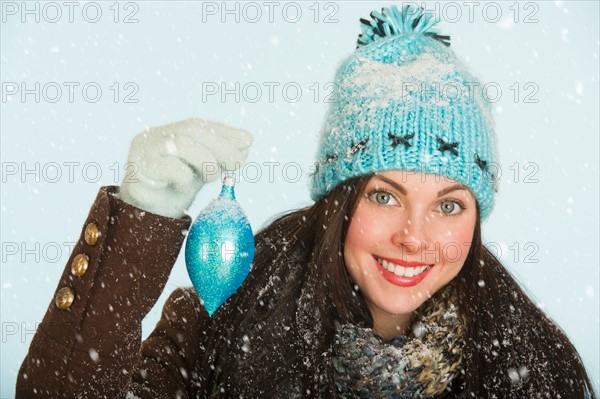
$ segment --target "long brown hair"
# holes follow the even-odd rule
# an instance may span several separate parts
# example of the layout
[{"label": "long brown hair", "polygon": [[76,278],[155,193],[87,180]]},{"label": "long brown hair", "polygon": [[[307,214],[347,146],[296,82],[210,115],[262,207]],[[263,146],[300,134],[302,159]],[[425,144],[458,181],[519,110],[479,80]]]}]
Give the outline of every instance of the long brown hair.
[{"label": "long brown hair", "polygon": [[[212,391],[224,390],[247,397],[336,397],[331,361],[331,347],[335,331],[334,320],[372,327],[373,321],[364,298],[348,274],[343,257],[343,246],[352,214],[371,176],[367,175],[346,181],[313,205],[281,216],[257,234],[253,271],[243,285],[216,315],[221,320],[213,334],[214,344],[207,362],[218,365],[212,377]],[[453,397],[460,391],[471,397],[525,398],[532,397],[595,398],[592,386],[578,353],[562,330],[533,303],[513,278],[482,242],[478,209],[472,245],[461,272],[452,282],[459,294],[459,310],[466,321],[462,379],[453,382],[448,397]]]}]

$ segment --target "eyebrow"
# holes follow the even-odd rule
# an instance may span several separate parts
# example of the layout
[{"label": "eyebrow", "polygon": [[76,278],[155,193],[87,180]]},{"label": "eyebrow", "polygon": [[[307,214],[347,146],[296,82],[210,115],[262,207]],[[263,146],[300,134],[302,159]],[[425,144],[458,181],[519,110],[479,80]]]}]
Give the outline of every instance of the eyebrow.
[{"label": "eyebrow", "polygon": [[[393,180],[381,175],[374,175],[375,178],[384,182],[390,185],[404,195],[408,194],[407,193],[406,189],[398,183]],[[457,184],[450,186],[441,190],[437,194],[437,196],[440,197],[449,193],[453,191],[460,190],[466,190],[465,186],[461,184]]]}]

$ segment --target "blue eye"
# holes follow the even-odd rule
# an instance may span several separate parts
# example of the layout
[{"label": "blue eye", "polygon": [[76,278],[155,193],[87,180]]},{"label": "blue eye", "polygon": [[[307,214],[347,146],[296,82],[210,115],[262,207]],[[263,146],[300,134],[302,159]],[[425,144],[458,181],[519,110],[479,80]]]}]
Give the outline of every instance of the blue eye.
[{"label": "blue eye", "polygon": [[370,193],[369,193],[367,197],[374,202],[379,205],[394,205],[396,202],[396,200],[392,194],[386,191],[379,190],[375,190]]},{"label": "blue eye", "polygon": [[463,205],[459,201],[455,200],[443,200],[440,204],[441,212],[447,215],[452,216],[458,215],[461,211],[465,209]]}]

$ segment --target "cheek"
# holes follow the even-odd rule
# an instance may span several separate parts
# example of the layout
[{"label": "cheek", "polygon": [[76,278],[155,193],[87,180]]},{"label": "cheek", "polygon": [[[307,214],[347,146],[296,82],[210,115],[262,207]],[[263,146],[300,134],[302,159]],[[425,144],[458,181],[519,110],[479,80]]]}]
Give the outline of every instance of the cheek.
[{"label": "cheek", "polygon": [[363,240],[367,233],[359,226],[356,223],[352,222],[348,229],[344,249],[344,259],[346,266],[351,274],[355,275],[354,274],[358,268],[359,263],[358,258],[361,251],[361,245],[363,244]]},{"label": "cheek", "polygon": [[373,218],[369,218],[368,212],[366,214],[359,204],[351,220],[347,233],[344,248],[344,258],[346,266],[348,270],[355,280],[359,275],[360,265],[364,263],[364,258],[373,251],[373,247],[379,246],[380,242],[374,235],[378,231],[377,224]]},{"label": "cheek", "polygon": [[459,229],[452,230],[451,235],[446,231],[445,233],[438,236],[438,240],[437,242],[441,244],[441,256],[445,263],[456,264],[463,264],[469,252],[473,236],[473,229],[470,225],[467,227],[462,227]]},{"label": "cheek", "polygon": [[360,204],[355,211],[349,226],[346,239],[346,248],[351,252],[358,250],[374,249],[384,244],[389,236],[390,228],[386,223],[386,218],[379,215],[367,206]]}]

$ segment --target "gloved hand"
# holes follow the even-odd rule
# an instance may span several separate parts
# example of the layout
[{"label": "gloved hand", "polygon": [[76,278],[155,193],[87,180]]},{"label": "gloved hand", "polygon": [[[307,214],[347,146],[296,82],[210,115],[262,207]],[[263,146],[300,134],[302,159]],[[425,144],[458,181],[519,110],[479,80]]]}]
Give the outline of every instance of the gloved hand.
[{"label": "gloved hand", "polygon": [[153,127],[135,136],[131,144],[128,158],[129,166],[118,194],[119,198],[137,207],[152,213],[174,218],[182,217],[193,201],[197,193],[204,184],[220,178],[222,170],[234,170],[240,167],[247,156],[252,140],[252,134],[220,123],[194,118],[162,126]]}]

